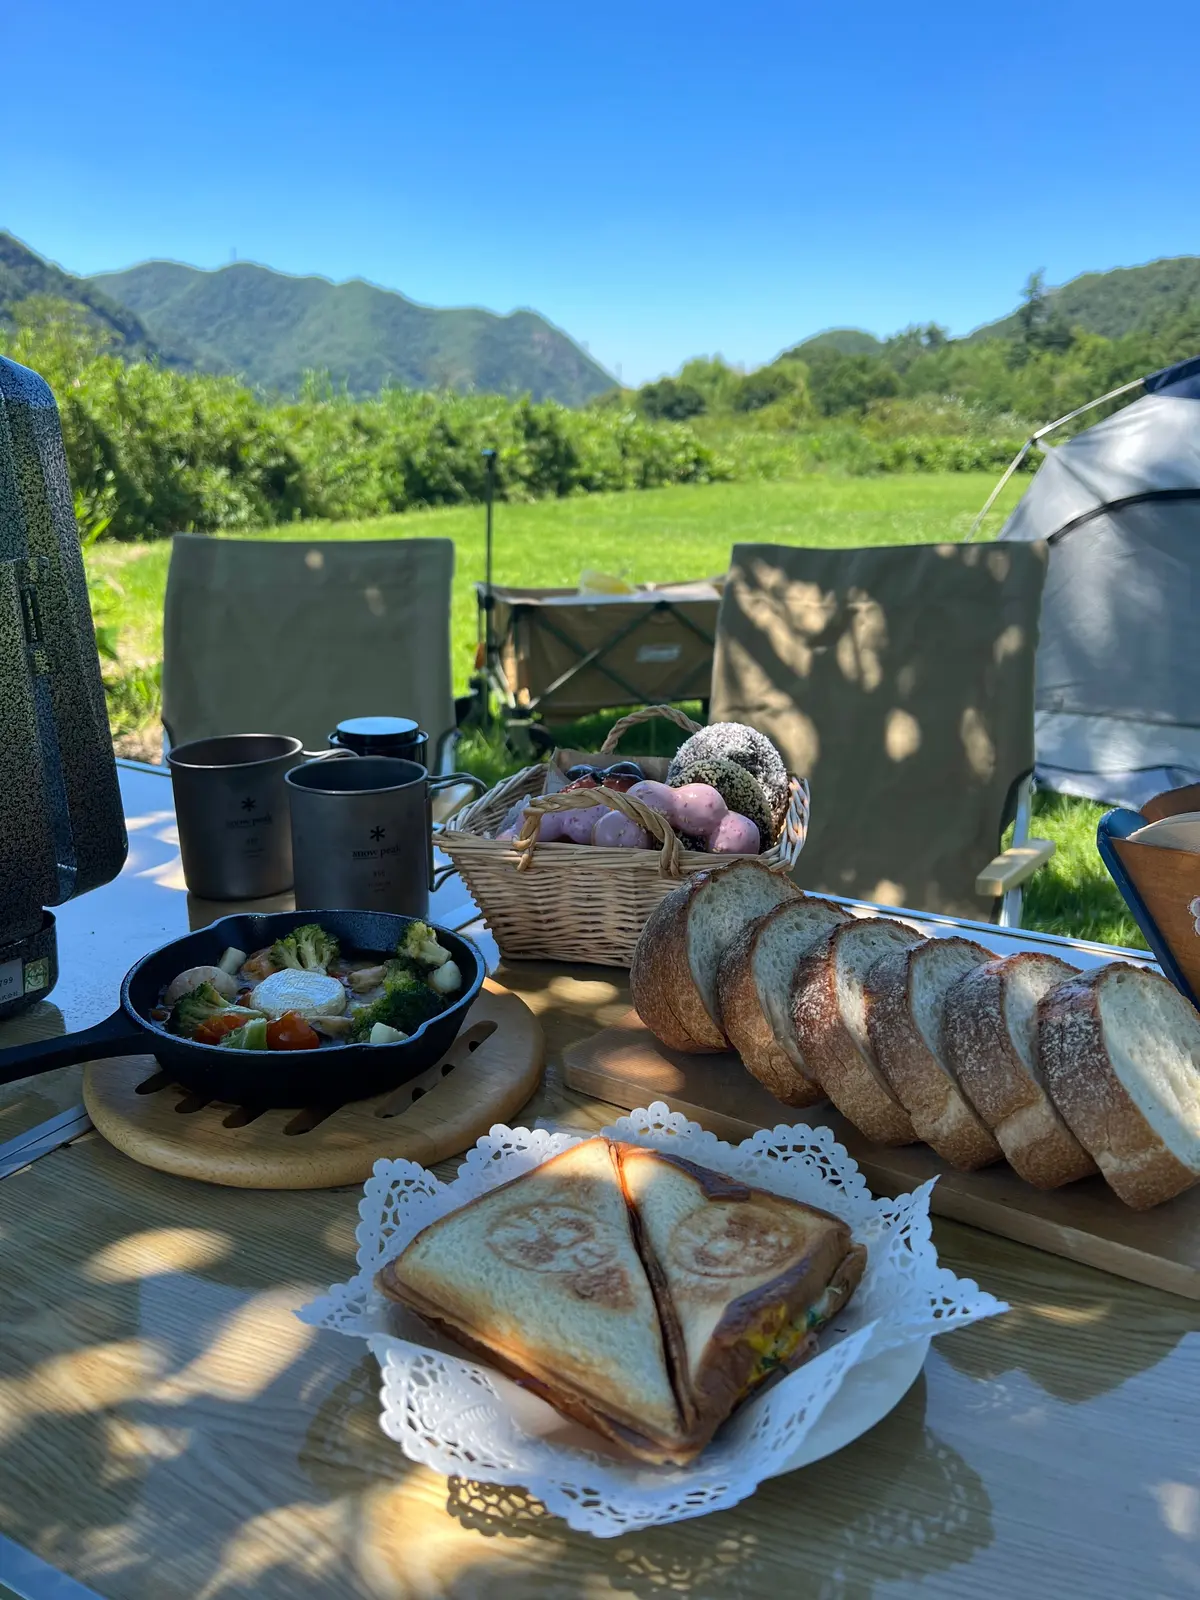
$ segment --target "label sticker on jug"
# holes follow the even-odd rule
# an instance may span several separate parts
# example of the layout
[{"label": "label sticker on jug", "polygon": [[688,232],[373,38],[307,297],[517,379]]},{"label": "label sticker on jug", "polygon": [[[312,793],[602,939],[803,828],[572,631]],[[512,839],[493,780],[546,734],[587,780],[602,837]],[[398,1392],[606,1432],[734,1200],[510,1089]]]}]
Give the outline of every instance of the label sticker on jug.
[{"label": "label sticker on jug", "polygon": [[4,1003],[21,997],[24,991],[23,980],[23,966],[20,958],[0,964],[0,1003]]}]

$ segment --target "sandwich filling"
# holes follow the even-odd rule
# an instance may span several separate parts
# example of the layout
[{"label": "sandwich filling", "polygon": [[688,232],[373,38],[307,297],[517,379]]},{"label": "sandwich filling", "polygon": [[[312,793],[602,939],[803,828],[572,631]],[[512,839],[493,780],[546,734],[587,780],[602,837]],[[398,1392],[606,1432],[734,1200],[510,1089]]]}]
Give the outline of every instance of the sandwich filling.
[{"label": "sandwich filling", "polygon": [[843,1284],[831,1285],[799,1317],[787,1318],[787,1309],[783,1305],[765,1310],[742,1338],[756,1357],[745,1386],[747,1396],[780,1370],[790,1370],[814,1352],[816,1334],[837,1312],[849,1297],[849,1289]]}]

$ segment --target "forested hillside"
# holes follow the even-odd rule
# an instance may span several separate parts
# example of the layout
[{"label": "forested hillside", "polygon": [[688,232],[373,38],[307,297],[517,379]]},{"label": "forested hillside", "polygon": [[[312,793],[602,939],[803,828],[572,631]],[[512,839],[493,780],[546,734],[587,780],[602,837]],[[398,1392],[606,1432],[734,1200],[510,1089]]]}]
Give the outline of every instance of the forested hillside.
[{"label": "forested hillside", "polygon": [[320,371],[355,395],[375,394],[385,387],[532,396],[577,406],[612,386],[614,380],[563,332],[527,309],[503,317],[480,309],[440,309],[417,304],[400,294],[358,280],[339,284],[317,277],[291,277],[251,263],[237,263],[211,272],[161,260],[91,279],[89,283],[134,312],[158,341],[187,348],[201,370],[237,376],[257,387],[287,395],[298,393],[307,372]]}]

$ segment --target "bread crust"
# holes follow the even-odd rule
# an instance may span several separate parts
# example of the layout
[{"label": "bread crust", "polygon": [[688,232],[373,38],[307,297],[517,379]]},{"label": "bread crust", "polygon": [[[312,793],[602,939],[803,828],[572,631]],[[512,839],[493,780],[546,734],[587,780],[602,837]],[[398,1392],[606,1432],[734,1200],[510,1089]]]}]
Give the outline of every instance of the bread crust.
[{"label": "bread crust", "polygon": [[961,1090],[930,1050],[913,1014],[913,989],[916,965],[940,947],[965,947],[981,965],[992,959],[991,953],[969,939],[931,939],[884,957],[869,971],[866,981],[867,1030],[879,1067],[910,1116],[917,1135],[958,1170],[971,1171],[1002,1159],[1002,1148]]},{"label": "bread crust", "polygon": [[958,1082],[986,1126],[994,1133],[1009,1163],[1023,1179],[1039,1189],[1052,1189],[1096,1173],[1094,1161],[1057,1111],[1045,1088],[1030,1074],[1009,1032],[1005,1012],[1004,987],[1023,965],[1052,963],[1067,981],[1077,970],[1054,957],[1037,952],[1023,952],[993,960],[966,974],[948,993],[943,1016],[943,1045]]},{"label": "bread crust", "polygon": [[[911,1118],[872,1063],[864,1057],[841,1014],[837,996],[836,975],[837,941],[858,925],[857,919],[832,930],[798,960],[792,991],[791,1002],[796,1034],[804,1059],[835,1106],[870,1141],[889,1146],[913,1143],[917,1137]],[[916,944],[921,936],[892,918],[868,919],[898,930]]]},{"label": "bread crust", "polygon": [[639,1017],[666,1047],[688,1053],[711,1053],[728,1049],[729,1043],[719,1026],[709,1015],[692,976],[687,949],[687,923],[697,899],[712,879],[710,873],[699,873],[664,897],[652,911],[637,942],[630,971],[631,996]]},{"label": "bread crust", "polygon": [[1165,1145],[1140,1111],[1117,1075],[1106,1043],[1100,996],[1105,986],[1121,980],[1120,974],[1136,973],[1138,983],[1170,985],[1165,976],[1121,962],[1080,974],[1047,994],[1039,1004],[1039,1060],[1057,1108],[1077,1139],[1090,1153],[1114,1193],[1134,1210],[1148,1210],[1200,1182],[1200,1174],[1185,1165]]},{"label": "bread crust", "polygon": [[[784,1105],[806,1107],[825,1100],[824,1090],[806,1070],[796,1041],[777,1036],[766,1014],[753,971],[753,964],[760,940],[780,916],[790,911],[794,902],[787,901],[746,926],[724,955],[717,979],[722,1027],[747,1068]],[[844,921],[849,917],[834,902],[813,896],[804,896],[804,903],[824,908]]]}]

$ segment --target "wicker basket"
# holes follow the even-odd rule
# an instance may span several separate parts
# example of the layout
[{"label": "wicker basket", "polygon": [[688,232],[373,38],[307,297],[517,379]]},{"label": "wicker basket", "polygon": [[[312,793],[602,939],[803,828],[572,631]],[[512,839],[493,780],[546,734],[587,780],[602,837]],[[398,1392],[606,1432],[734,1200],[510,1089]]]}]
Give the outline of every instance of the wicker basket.
[{"label": "wicker basket", "polygon": [[[628,968],[641,929],[659,900],[689,874],[750,858],[784,874],[792,869],[803,845],[808,823],[809,795],[806,781],[792,777],[789,807],[778,840],[760,856],[744,857],[685,850],[667,820],[619,790],[597,789],[543,795],[546,767],[536,764],[507,779],[451,817],[437,839],[463,877],[506,959],[548,959]],[[536,833],[541,814],[603,803],[635,819],[661,842],[661,850],[605,848],[559,842],[538,844]],[[625,730],[656,717],[669,719],[690,735],[700,727],[671,706],[657,706],[629,715],[613,725],[600,754],[611,755]],[[533,795],[519,839],[501,842],[491,838],[514,803]],[[647,777],[666,780],[667,759],[637,758]],[[554,759],[565,767],[590,757],[560,750]]]}]

